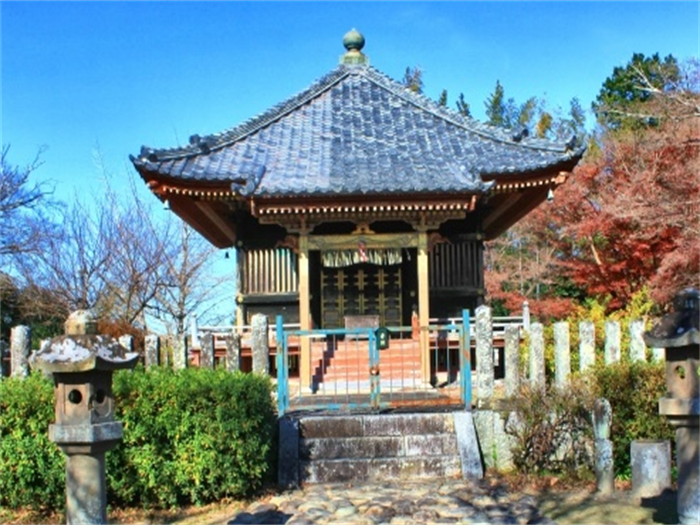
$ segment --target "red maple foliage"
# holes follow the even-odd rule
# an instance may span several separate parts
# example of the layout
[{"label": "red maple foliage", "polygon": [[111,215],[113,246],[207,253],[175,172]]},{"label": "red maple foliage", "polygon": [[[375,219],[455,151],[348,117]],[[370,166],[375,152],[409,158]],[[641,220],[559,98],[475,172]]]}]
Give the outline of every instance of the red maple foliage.
[{"label": "red maple foliage", "polygon": [[[518,310],[523,299],[529,299],[532,311],[548,315],[562,315],[571,303],[555,283],[572,283],[587,297],[605,299],[610,311],[624,307],[633,295],[646,286],[657,304],[666,304],[681,288],[700,285],[700,108],[700,95],[686,93],[682,103],[672,97],[659,96],[643,109],[656,117],[652,125],[630,130],[608,132],[599,137],[597,145],[564,185],[557,189],[554,202],[541,205],[505,237],[489,245],[487,264],[487,287],[491,299],[499,299],[508,308]],[[546,292],[533,294],[532,283],[537,283]],[[525,255],[516,253],[527,247]]]},{"label": "red maple foliage", "polygon": [[557,205],[552,208],[552,218],[560,229],[558,265],[570,279],[592,296],[610,296],[610,309],[621,308],[637,290],[646,285],[657,302],[665,303],[680,289],[687,286],[697,286],[700,273],[700,186],[699,173],[700,131],[695,120],[667,122],[653,128],[610,137],[605,141],[601,154],[595,159],[590,159],[576,171],[572,180],[560,193]]}]

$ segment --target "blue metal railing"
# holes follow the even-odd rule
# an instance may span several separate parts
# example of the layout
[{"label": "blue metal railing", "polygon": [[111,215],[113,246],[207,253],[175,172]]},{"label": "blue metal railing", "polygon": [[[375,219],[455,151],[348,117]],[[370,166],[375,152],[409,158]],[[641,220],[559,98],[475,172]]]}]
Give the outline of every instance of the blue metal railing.
[{"label": "blue metal railing", "polygon": [[[297,408],[334,410],[360,408],[377,409],[389,406],[458,403],[471,409],[471,341],[469,314],[465,309],[460,323],[431,325],[426,328],[430,333],[431,346],[427,357],[421,355],[420,342],[412,338],[412,327],[389,327],[390,339],[389,348],[380,351],[375,328],[294,330],[285,329],[282,316],[276,317],[277,355],[277,403],[280,416],[289,411],[292,404]],[[290,392],[289,371],[290,339],[300,346],[305,337],[309,342],[309,367],[310,375],[308,389],[304,388],[300,378],[295,392]],[[425,384],[422,375],[422,359],[434,357],[431,368],[432,386],[437,387],[439,371],[446,369],[448,379],[439,386],[459,387],[459,396],[448,396],[438,389]],[[459,384],[452,383],[458,362]]]}]

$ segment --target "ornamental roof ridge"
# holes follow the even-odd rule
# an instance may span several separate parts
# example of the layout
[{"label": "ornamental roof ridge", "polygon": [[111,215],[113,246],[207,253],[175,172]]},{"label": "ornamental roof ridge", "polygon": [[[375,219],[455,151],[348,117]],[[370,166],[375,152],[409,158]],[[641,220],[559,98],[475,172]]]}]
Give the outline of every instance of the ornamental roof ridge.
[{"label": "ornamental roof ridge", "polygon": [[574,153],[580,151],[572,148],[570,143],[560,143],[546,139],[524,136],[516,140],[513,134],[516,128],[503,128],[479,121],[471,117],[467,117],[458,112],[440,104],[423,94],[412,91],[380,71],[370,66],[366,66],[362,71],[366,71],[365,76],[393,94],[414,105],[438,117],[446,120],[455,125],[484,138],[511,145],[517,144],[530,149],[560,153],[570,152]]},{"label": "ornamental roof ridge", "polygon": [[233,127],[223,131],[203,136],[196,135],[190,136],[189,145],[180,147],[156,149],[143,146],[138,158],[130,157],[133,162],[138,162],[139,158],[147,158],[153,155],[157,157],[154,161],[159,162],[197,155],[225,147],[234,143],[278,120],[332,87],[351,73],[353,69],[341,65],[315,81],[307,88],[281,102]]}]

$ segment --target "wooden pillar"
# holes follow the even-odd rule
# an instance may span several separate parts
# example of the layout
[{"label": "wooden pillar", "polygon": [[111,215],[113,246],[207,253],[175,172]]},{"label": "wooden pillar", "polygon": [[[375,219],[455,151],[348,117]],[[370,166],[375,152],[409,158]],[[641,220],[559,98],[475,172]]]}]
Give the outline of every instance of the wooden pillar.
[{"label": "wooden pillar", "polygon": [[417,261],[418,283],[418,310],[420,329],[421,372],[421,376],[423,384],[430,384],[430,369],[429,336],[428,328],[429,322],[429,278],[428,255],[428,237],[427,232],[421,231],[418,237],[418,256]]},{"label": "wooden pillar", "polygon": [[[299,317],[301,330],[308,330],[311,328],[310,324],[310,304],[309,261],[308,233],[301,233],[299,237]],[[306,337],[300,337],[300,358],[299,367],[301,388],[305,390],[311,387],[310,352],[310,338]]]},{"label": "wooden pillar", "polygon": [[236,246],[233,251],[235,259],[234,263],[236,270],[236,296],[235,300],[236,304],[236,311],[235,313],[236,325],[240,330],[245,324],[245,310],[242,301],[243,293],[248,291],[244,288],[244,273],[246,270],[245,252]]}]

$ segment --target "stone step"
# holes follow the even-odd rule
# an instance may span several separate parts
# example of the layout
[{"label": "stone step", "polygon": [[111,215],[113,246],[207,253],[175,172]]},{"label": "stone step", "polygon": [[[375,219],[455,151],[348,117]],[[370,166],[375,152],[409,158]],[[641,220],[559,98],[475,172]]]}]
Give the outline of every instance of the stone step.
[{"label": "stone step", "polygon": [[284,418],[280,420],[280,485],[287,486],[303,483],[336,483],[366,481],[387,481],[401,479],[425,479],[464,476],[480,478],[483,474],[474,425],[471,412],[458,411],[454,412],[374,413],[323,415],[301,415],[297,418]]},{"label": "stone step", "polygon": [[300,435],[301,439],[326,438],[346,438],[370,436],[398,436],[436,434],[453,433],[455,429],[453,417],[448,413],[418,413],[414,414],[349,415],[339,415],[330,417],[320,416],[311,416],[300,418]]},{"label": "stone step", "polygon": [[455,477],[462,475],[460,457],[456,456],[443,456],[399,458],[386,458],[367,460],[351,460],[347,459],[335,460],[300,461],[300,466],[304,475],[304,481],[311,484],[324,483],[336,483],[366,481],[379,482],[393,480],[403,480],[421,478],[428,479],[432,478]]},{"label": "stone step", "polygon": [[450,456],[456,454],[457,448],[456,434],[451,433],[440,434],[393,436],[370,436],[332,439],[320,438],[304,439],[300,440],[300,458],[304,460],[319,459],[370,459],[398,457]]}]

